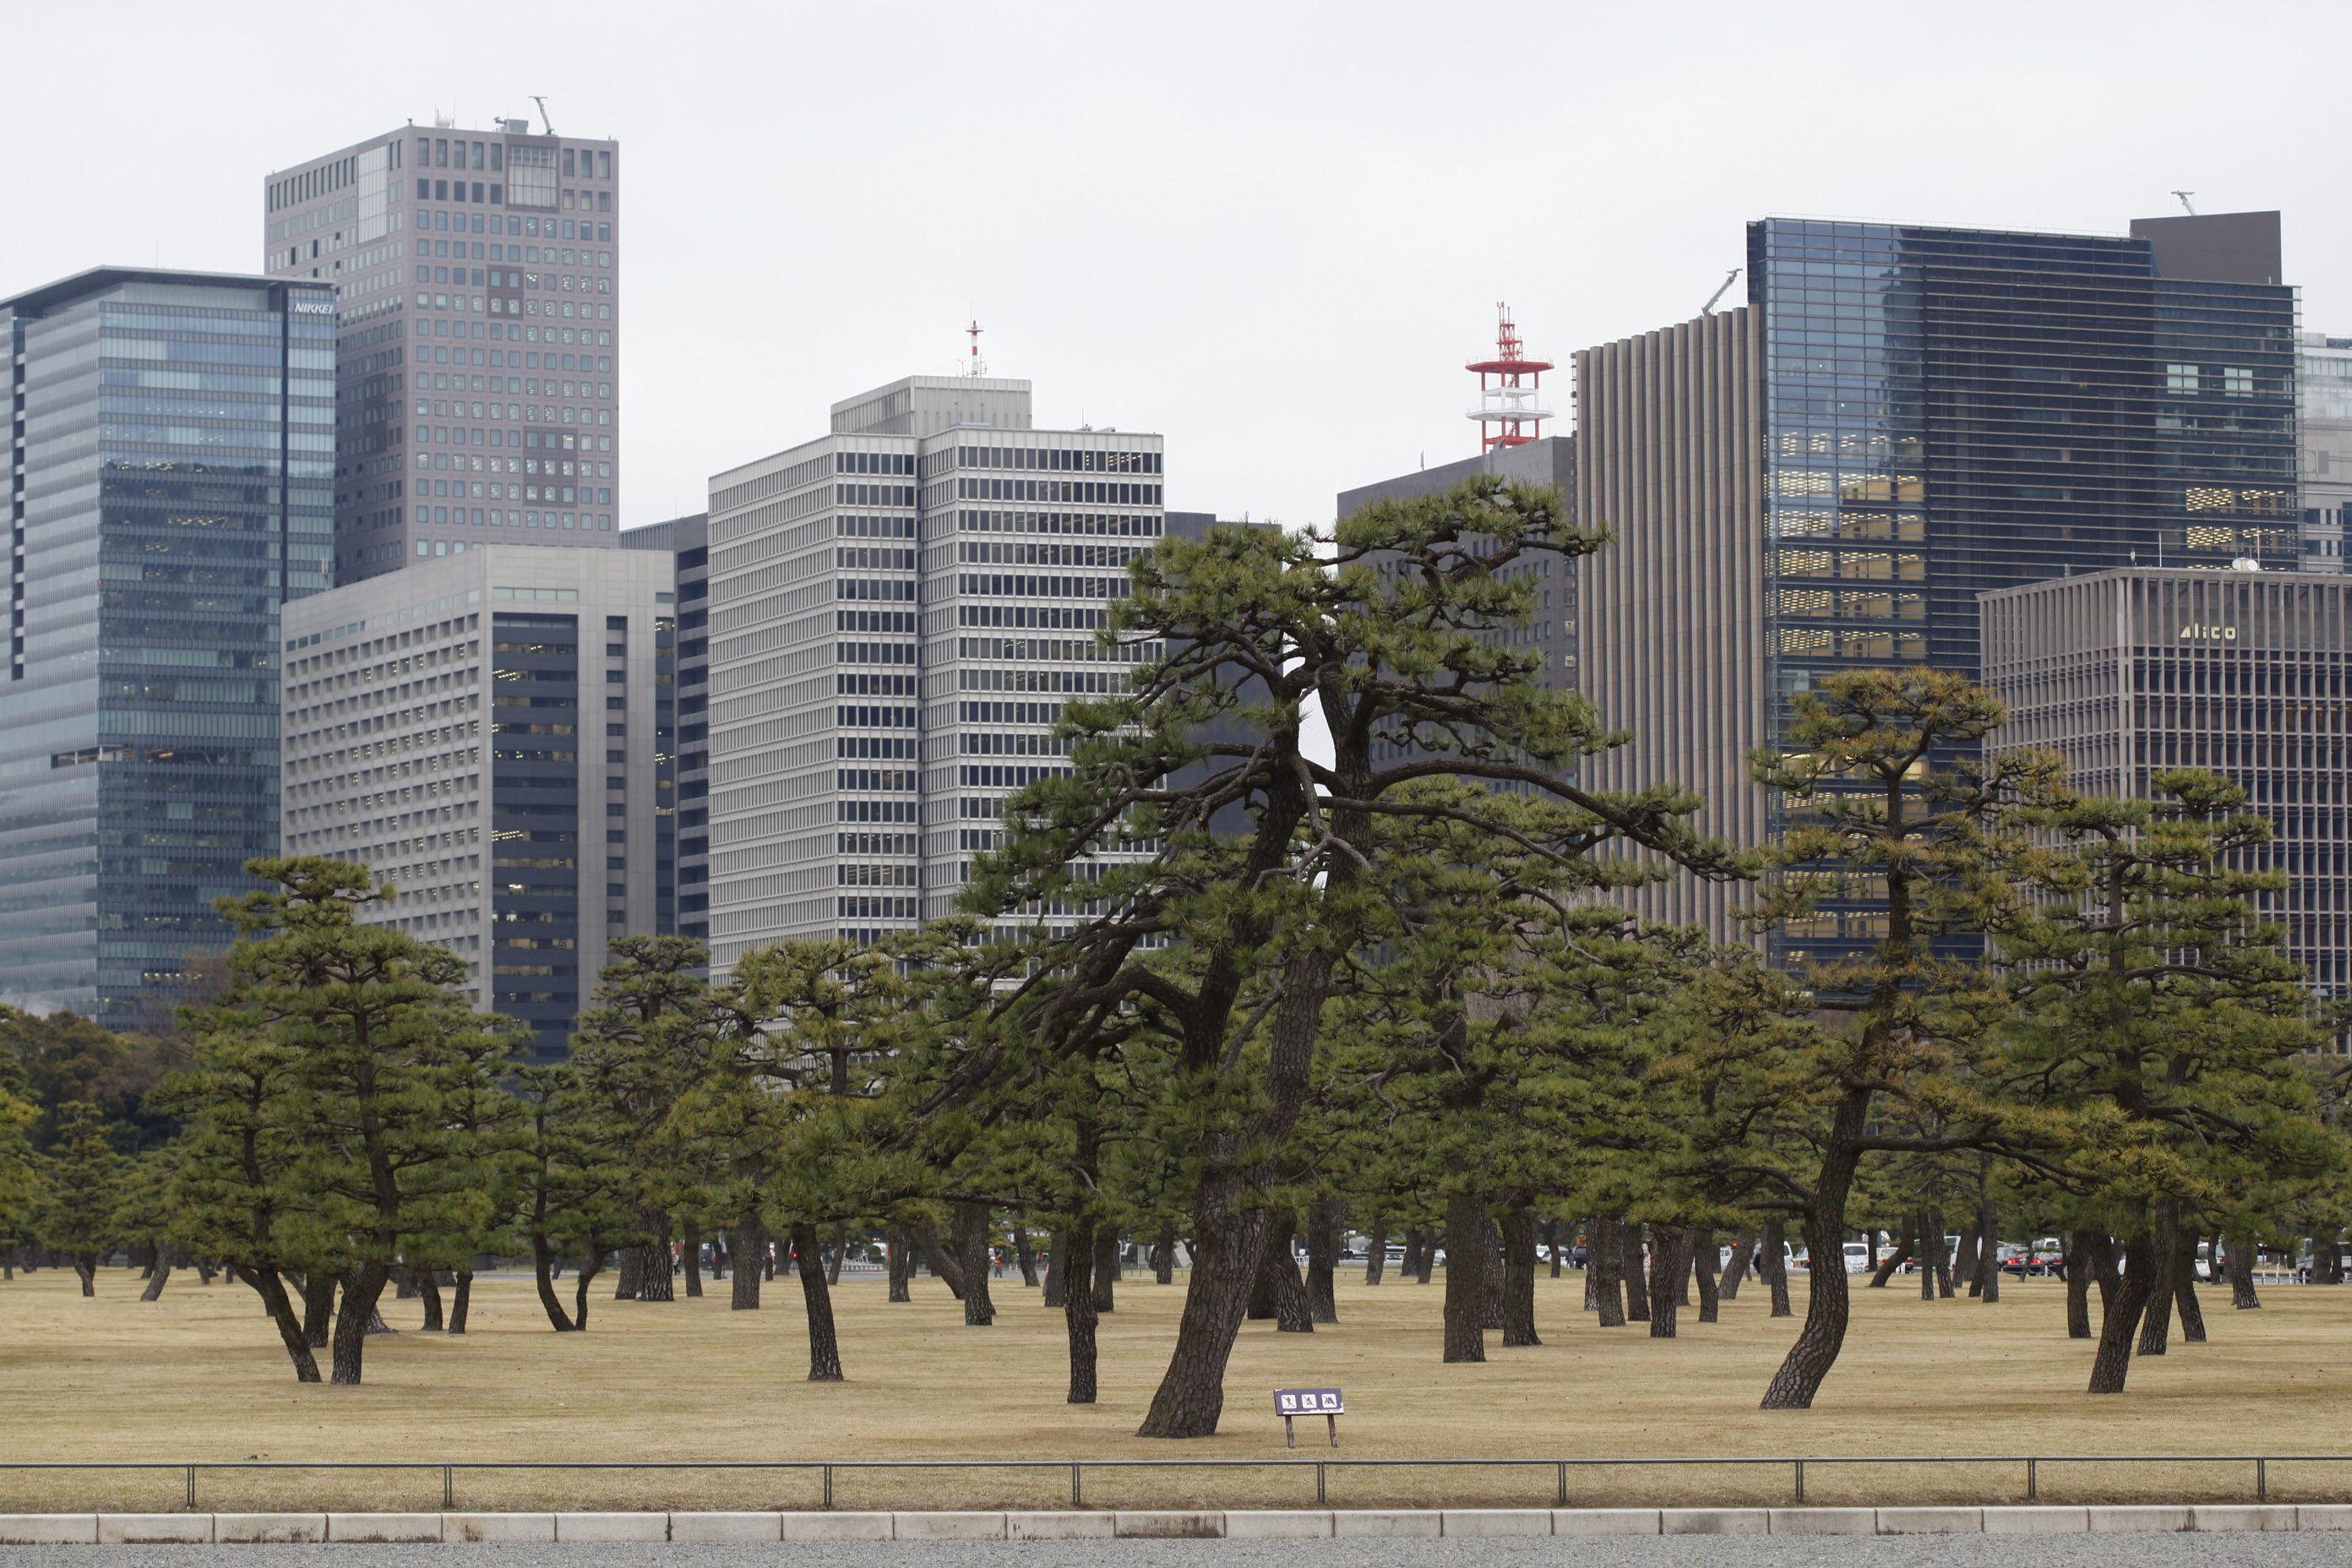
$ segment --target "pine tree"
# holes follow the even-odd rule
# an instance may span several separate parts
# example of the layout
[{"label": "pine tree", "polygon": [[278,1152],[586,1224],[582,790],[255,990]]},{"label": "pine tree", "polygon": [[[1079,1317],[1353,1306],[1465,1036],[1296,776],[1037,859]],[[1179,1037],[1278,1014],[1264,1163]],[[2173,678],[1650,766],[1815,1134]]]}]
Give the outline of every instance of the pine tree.
[{"label": "pine tree", "polygon": [[593,1136],[605,1142],[605,1159],[626,1173],[637,1229],[634,1257],[625,1261],[624,1284],[635,1282],[635,1298],[650,1302],[675,1300],[669,1245],[678,1214],[700,1202],[698,1185],[703,1176],[678,1139],[672,1119],[677,1105],[710,1070],[713,1030],[719,1026],[708,982],[697,973],[708,961],[707,950],[688,938],[637,935],[614,940],[590,1005],[576,1017],[572,1045],[578,1082],[593,1108]]},{"label": "pine tree", "polygon": [[2342,1144],[2318,1123],[2311,1085],[2294,1059],[2322,1044],[2301,968],[2284,954],[2282,929],[2260,917],[2257,900],[2284,889],[2284,874],[2247,868],[2271,834],[2241,786],[2208,772],[2169,769],[2152,775],[2150,798],[2063,797],[2036,809],[2030,820],[2054,842],[1985,893],[2016,1002],[2000,1072],[2018,1091],[2082,1116],[2085,1130],[2074,1164],[2126,1252],[2119,1287],[2107,1297],[2089,1387],[2092,1394],[2122,1392],[2137,1333],[2144,1350],[2159,1350],[2200,1207],[2244,1214],[2243,1203],[2264,1183],[2326,1176],[2343,1166]]},{"label": "pine tree", "polygon": [[297,1121],[300,1089],[297,1052],[227,1007],[193,1010],[194,1058],[151,1091],[150,1101],[186,1127],[173,1179],[173,1206],[175,1235],[194,1255],[225,1263],[258,1295],[302,1383],[320,1382],[319,1369],[283,1278],[288,1269],[316,1263],[299,1252],[311,1200],[296,1177],[309,1141]]},{"label": "pine tree", "polygon": [[51,1249],[68,1255],[79,1279],[83,1297],[94,1296],[94,1277],[102,1257],[121,1240],[120,1203],[130,1163],[112,1147],[99,1107],[87,1100],[72,1100],[58,1107],[56,1140],[44,1163],[44,1195],[37,1226],[42,1240]]},{"label": "pine tree", "polygon": [[[1192,1201],[1193,1266],[1173,1355],[1140,1430],[1147,1436],[1212,1434],[1222,1411],[1223,1373],[1274,1217],[1253,1195],[1272,1184],[1309,1089],[1319,1019],[1339,966],[1381,895],[1375,821],[1411,815],[1486,825],[1478,810],[1399,802],[1394,791],[1440,773],[1523,785],[1585,813],[1586,827],[1552,850],[1573,859],[1621,837],[1727,875],[1730,858],[1696,843],[1680,820],[1696,804],[1665,788],[1622,799],[1595,796],[1562,778],[1580,757],[1615,742],[1583,700],[1538,682],[1538,658],[1503,635],[1535,606],[1528,563],[1575,558],[1601,542],[1565,521],[1558,493],[1481,477],[1440,496],[1379,504],[1341,523],[1328,542],[1262,529],[1213,530],[1203,542],[1170,539],[1134,566],[1135,595],[1120,602],[1106,641],[1166,651],[1137,668],[1126,695],[1070,707],[1073,776],[1034,784],[1008,804],[1003,851],[976,863],[967,907],[983,919],[1020,921],[1044,937],[1037,960],[1053,994],[1032,1016],[1045,1051],[1077,1055],[1130,1001],[1177,1043],[1174,1094],[1196,1109],[1200,1134]],[[1320,764],[1302,742],[1302,713],[1312,700],[1328,728],[1334,760]],[[1138,840],[1157,847],[1139,866],[1100,863],[1096,855]],[[1060,939],[1045,918],[1057,905],[1091,910]]]},{"label": "pine tree", "polygon": [[480,1091],[500,1053],[484,1042],[513,1037],[510,1021],[476,1015],[462,1001],[468,968],[457,956],[389,927],[360,924],[355,912],[391,892],[375,887],[366,868],[320,858],[250,861],[247,873],[273,887],[218,902],[241,934],[228,960],[231,980],[215,1006],[290,1054],[292,1064],[284,1116],[301,1144],[293,1179],[307,1200],[305,1257],[343,1281],[332,1337],[331,1383],[360,1383],[363,1342],[392,1271],[413,1250],[432,1250],[483,1224],[486,1194],[470,1185],[476,1145],[461,1111]]},{"label": "pine tree", "polygon": [[1757,907],[1762,923],[1810,919],[1821,897],[1863,893],[1884,898],[1885,932],[1864,952],[1803,963],[1788,977],[1750,968],[1715,977],[1693,994],[1703,1041],[1694,1070],[1715,1126],[1700,1129],[1699,1159],[1726,1187],[1745,1186],[1764,1207],[1801,1219],[1811,1261],[1805,1322],[1762,1400],[1765,1408],[1808,1408],[1842,1348],[1851,1309],[1843,1259],[1850,1196],[1866,1157],[1990,1147],[2015,1153],[2040,1136],[2009,1108],[1974,1090],[1965,1069],[1996,1006],[1979,965],[1950,943],[1967,942],[1984,918],[1973,897],[2024,850],[2014,818],[2053,789],[2060,763],[2048,753],[2010,751],[1980,763],[1972,754],[2006,718],[1998,699],[1958,676],[1933,670],[1863,670],[1832,676],[1795,699],[1783,752],[1759,751],[1750,761],[1756,782],[1778,792],[1793,823],[1771,854],[1780,873]]}]

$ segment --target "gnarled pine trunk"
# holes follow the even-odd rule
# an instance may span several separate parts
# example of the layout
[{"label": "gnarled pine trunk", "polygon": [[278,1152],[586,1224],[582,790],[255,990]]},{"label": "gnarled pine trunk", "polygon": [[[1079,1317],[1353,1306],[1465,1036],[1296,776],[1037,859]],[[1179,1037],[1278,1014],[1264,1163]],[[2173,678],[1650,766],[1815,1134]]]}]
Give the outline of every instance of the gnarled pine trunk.
[{"label": "gnarled pine trunk", "polygon": [[387,1265],[371,1260],[345,1278],[332,1332],[331,1382],[337,1385],[358,1385],[362,1381],[363,1342],[378,1319],[378,1303],[381,1292],[391,1276]]},{"label": "gnarled pine trunk", "polygon": [[1337,1323],[1335,1272],[1346,1204],[1341,1200],[1327,1196],[1315,1199],[1308,1208],[1307,1291],[1311,1320],[1316,1322]]},{"label": "gnarled pine trunk", "polygon": [[1857,1146],[1868,1121],[1869,1090],[1851,1089],[1840,1101],[1822,1145],[1822,1160],[1804,1214],[1809,1258],[1807,1311],[1799,1334],[1767,1390],[1761,1407],[1769,1409],[1808,1409],[1840,1353],[1850,1317],[1849,1282],[1843,1266],[1845,1211],[1859,1157]]},{"label": "gnarled pine trunk", "polygon": [[1764,1224],[1762,1238],[1763,1257],[1759,1263],[1759,1272],[1769,1288],[1770,1318],[1793,1316],[1788,1286],[1787,1253],[1783,1222],[1776,1218]]},{"label": "gnarled pine trunk", "polygon": [[1649,1291],[1651,1315],[1649,1331],[1651,1338],[1674,1338],[1677,1336],[1678,1314],[1684,1293],[1682,1286],[1689,1272],[1691,1232],[1687,1226],[1661,1225],[1654,1226]]},{"label": "gnarled pine trunk", "polygon": [[763,1218],[755,1212],[741,1215],[730,1231],[730,1249],[734,1264],[730,1284],[730,1310],[755,1310],[760,1309],[763,1269],[760,1267],[769,1244],[769,1235]]},{"label": "gnarled pine trunk", "polygon": [[2151,1237],[2144,1236],[2129,1239],[2125,1249],[2125,1265],[2116,1289],[2106,1299],[2100,1336],[2087,1391],[2093,1394],[2122,1393],[2125,1389],[2136,1331],[2154,1289],[2160,1265]]},{"label": "gnarled pine trunk", "polygon": [[1446,1208],[1445,1242],[1447,1270],[1443,1312],[1443,1361],[1447,1363],[1484,1362],[1485,1285],[1488,1222],[1481,1197],[1473,1192],[1449,1194]]},{"label": "gnarled pine trunk", "polygon": [[573,1331],[576,1326],[564,1310],[554,1287],[551,1268],[551,1250],[546,1236],[535,1233],[531,1237],[536,1290],[542,1308],[556,1332]]},{"label": "gnarled pine trunk", "polygon": [[911,1275],[910,1243],[904,1229],[895,1227],[888,1232],[887,1247],[887,1303],[911,1302],[910,1280]]},{"label": "gnarled pine trunk", "polygon": [[969,1200],[956,1203],[953,1213],[953,1233],[963,1287],[964,1321],[967,1326],[992,1326],[994,1315],[990,1291],[989,1209],[985,1204]]},{"label": "gnarled pine trunk", "polygon": [[794,1222],[790,1230],[796,1273],[800,1276],[808,1331],[810,1368],[808,1381],[843,1381],[843,1372],[830,1297],[816,1227],[812,1222]]},{"label": "gnarled pine trunk", "polygon": [[1617,1234],[1619,1222],[1605,1216],[1595,1219],[1590,1230],[1587,1255],[1588,1293],[1592,1296],[1600,1327],[1622,1327],[1626,1322],[1622,1277],[1623,1251]]},{"label": "gnarled pine trunk", "polygon": [[1097,1398],[1097,1314],[1094,1305],[1092,1280],[1096,1240],[1091,1227],[1075,1228],[1056,1234],[1070,1247],[1066,1258],[1057,1250],[1054,1265],[1063,1272],[1063,1306],[1068,1351],[1069,1376],[1066,1404],[1093,1405]]},{"label": "gnarled pine trunk", "polygon": [[1695,1233],[1693,1243],[1694,1275],[1698,1294],[1699,1320],[1703,1324],[1719,1321],[1719,1296],[1716,1273],[1718,1253],[1713,1228],[1700,1227]]},{"label": "gnarled pine trunk", "polygon": [[1532,1209],[1523,1205],[1508,1211],[1502,1221],[1503,1254],[1503,1303],[1502,1344],[1507,1347],[1540,1345],[1535,1321],[1535,1289],[1538,1239],[1537,1221]]},{"label": "gnarled pine trunk", "polygon": [[2069,1230],[2063,1237],[2063,1266],[2065,1276],[2067,1332],[2071,1339],[2088,1339],[2093,1336],[2088,1310],[2088,1295],[2090,1284],[2089,1249],[2084,1231]]},{"label": "gnarled pine trunk", "polygon": [[306,1275],[303,1285],[303,1332],[306,1344],[313,1350],[328,1348],[331,1337],[337,1278],[320,1269],[314,1269]]}]

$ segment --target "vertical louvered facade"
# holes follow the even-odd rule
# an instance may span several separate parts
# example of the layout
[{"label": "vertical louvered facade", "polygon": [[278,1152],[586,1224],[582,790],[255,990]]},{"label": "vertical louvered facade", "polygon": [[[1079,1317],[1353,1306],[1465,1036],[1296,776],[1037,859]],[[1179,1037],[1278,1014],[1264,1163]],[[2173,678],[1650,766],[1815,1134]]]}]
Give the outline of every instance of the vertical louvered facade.
[{"label": "vertical louvered facade", "polygon": [[[1581,522],[1608,527],[1616,542],[1579,564],[1580,685],[1608,725],[1631,731],[1631,742],[1593,761],[1584,775],[1591,786],[1616,791],[1677,784],[1706,797],[1700,829],[1749,845],[1764,835],[1764,797],[1746,782],[1745,753],[1766,738],[1765,549],[1759,314],[1741,308],[1578,353],[1579,418],[1576,506]],[[1681,876],[1633,895],[1645,919],[1705,923],[1719,940],[1735,938],[1737,889]]]}]

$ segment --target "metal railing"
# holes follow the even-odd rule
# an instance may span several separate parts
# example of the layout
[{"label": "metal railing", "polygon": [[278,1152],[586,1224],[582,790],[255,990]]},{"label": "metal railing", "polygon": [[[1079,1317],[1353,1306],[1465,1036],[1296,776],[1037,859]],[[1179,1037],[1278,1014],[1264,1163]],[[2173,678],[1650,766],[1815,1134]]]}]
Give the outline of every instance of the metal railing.
[{"label": "metal railing", "polygon": [[1715,1467],[1787,1468],[1794,1502],[1806,1502],[1808,1473],[1829,1466],[2021,1466],[2026,1501],[2039,1501],[2042,1467],[2081,1465],[2193,1465],[2251,1466],[2255,1500],[2268,1501],[2272,1464],[2352,1464],[2352,1454],[2071,1455],[1710,1457],[1561,1458],[1118,1458],[1086,1460],[585,1461],[474,1460],[450,1461],[0,1461],[0,1472],[112,1471],[181,1472],[184,1479],[184,1507],[196,1509],[200,1472],[436,1472],[440,1475],[442,1509],[456,1510],[459,1472],[817,1472],[825,1510],[835,1507],[835,1479],[838,1472],[972,1471],[1066,1472],[1072,1507],[1086,1507],[1086,1472],[1154,1470],[1312,1470],[1317,1506],[1329,1506],[1329,1472],[1339,1469],[1470,1468],[1552,1470],[1554,1507],[1569,1507],[1570,1471]]}]

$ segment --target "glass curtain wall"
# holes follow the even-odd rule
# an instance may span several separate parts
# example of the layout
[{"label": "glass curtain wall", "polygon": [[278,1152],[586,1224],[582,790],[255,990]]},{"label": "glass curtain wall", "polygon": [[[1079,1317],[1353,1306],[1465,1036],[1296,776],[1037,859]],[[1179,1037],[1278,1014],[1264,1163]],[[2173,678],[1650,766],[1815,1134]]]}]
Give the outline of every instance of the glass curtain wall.
[{"label": "glass curtain wall", "polygon": [[17,781],[1,837],[0,989],[21,1005],[90,1010],[118,1026],[155,1026],[232,939],[211,900],[250,888],[244,862],[277,852],[278,610],[284,601],[325,588],[331,567],[335,315],[326,290],[97,273],[85,290],[46,289],[12,306],[20,415],[29,436],[15,521],[21,574],[12,676],[0,698],[0,769]]},{"label": "glass curtain wall", "polygon": [[[1773,661],[1774,733],[1784,731],[1790,697],[1841,668],[1934,667],[1979,676],[1979,595],[1988,589],[2128,564],[2224,567],[2248,557],[2273,570],[2292,569],[2299,555],[2293,289],[2160,278],[2147,240],[1769,219],[1749,226],[1750,291],[1766,324],[1768,657]],[[1780,938],[1788,955],[1852,953],[1884,933],[1884,909],[1862,888]]]}]

